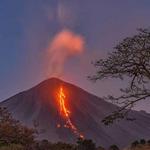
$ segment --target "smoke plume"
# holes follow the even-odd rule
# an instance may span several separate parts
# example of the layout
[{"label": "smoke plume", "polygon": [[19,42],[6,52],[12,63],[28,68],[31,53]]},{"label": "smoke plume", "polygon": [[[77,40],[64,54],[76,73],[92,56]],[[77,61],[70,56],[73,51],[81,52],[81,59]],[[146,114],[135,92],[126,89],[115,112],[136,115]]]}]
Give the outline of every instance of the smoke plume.
[{"label": "smoke plume", "polygon": [[65,30],[65,29],[63,30],[54,36],[54,37],[50,43],[48,49],[49,56],[49,60],[50,64],[49,63],[50,70],[50,74],[53,76],[60,76],[63,72],[64,65],[68,57],[78,55],[82,53],[84,49],[84,38],[80,35],[76,34],[73,32],[69,30]]}]

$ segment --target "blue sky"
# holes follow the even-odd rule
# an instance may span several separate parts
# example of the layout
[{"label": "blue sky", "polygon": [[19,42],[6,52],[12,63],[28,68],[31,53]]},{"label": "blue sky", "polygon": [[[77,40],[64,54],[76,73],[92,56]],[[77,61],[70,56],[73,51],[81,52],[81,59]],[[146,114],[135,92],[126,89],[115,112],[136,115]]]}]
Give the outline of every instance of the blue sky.
[{"label": "blue sky", "polygon": [[[150,26],[150,21],[149,17],[150,13],[150,0],[125,0],[127,1],[119,0],[12,0],[0,0],[0,101],[1,101],[17,93],[32,87],[50,76],[47,76],[48,72],[48,61],[46,56],[46,48],[55,35],[65,28],[83,36],[86,42],[86,49],[83,54],[78,57],[72,57],[67,60],[64,67],[64,74],[61,78],[73,83],[90,92],[102,97],[107,94],[111,93],[118,94],[118,88],[123,85],[121,82],[109,80],[100,82],[100,81],[94,84],[87,80],[87,76],[95,71],[91,63],[92,60],[105,57],[108,51],[111,51],[116,44],[126,36],[130,36],[136,33],[136,29],[141,27],[145,28]],[[139,103],[137,107],[139,109],[145,109],[150,112],[150,103],[146,100],[143,104]]]}]

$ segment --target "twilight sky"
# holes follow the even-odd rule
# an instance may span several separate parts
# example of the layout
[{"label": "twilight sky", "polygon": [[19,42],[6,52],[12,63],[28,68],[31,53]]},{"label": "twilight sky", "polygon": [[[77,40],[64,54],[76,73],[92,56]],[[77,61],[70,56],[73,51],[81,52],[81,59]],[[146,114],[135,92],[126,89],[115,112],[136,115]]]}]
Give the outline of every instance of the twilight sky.
[{"label": "twilight sky", "polygon": [[[56,64],[64,64],[64,66],[58,66],[59,73],[59,77],[67,81],[77,85],[94,94],[101,97],[110,94],[117,94],[120,86],[125,86],[124,84],[118,81],[114,81],[110,80],[93,83],[87,80],[87,76],[95,72],[94,68],[91,64],[91,61],[96,59],[105,57],[108,52],[120,41],[127,36],[131,36],[136,33],[136,29],[141,27],[145,28],[150,26],[150,0],[125,0],[127,1],[119,0],[0,0],[0,101],[5,99],[24,90],[28,89],[42,81],[55,75],[51,73]],[[62,53],[64,58],[56,59],[58,61],[53,61],[54,58],[58,58],[56,52],[53,57],[48,55],[53,55],[52,53],[48,53],[48,49],[64,47],[69,49],[69,46],[56,40],[56,37],[63,37],[63,33],[69,33],[66,38],[69,43],[72,41],[76,41],[78,46],[72,45],[75,51],[85,49],[77,55],[73,53]],[[145,101],[143,105],[142,103],[137,104],[137,109],[144,109],[150,112],[150,102]],[[60,43],[59,46],[55,43]]]}]

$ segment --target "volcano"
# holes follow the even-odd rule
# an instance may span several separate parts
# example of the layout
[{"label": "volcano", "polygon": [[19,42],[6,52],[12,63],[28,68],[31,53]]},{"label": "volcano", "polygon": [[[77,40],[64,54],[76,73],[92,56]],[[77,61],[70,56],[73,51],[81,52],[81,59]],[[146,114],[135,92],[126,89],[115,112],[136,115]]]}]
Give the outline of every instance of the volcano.
[{"label": "volcano", "polygon": [[117,106],[105,101],[102,99],[89,93],[86,91],[72,84],[68,83],[56,78],[51,78],[42,82],[36,86],[26,91],[24,91],[0,103],[0,106],[6,107],[12,114],[14,118],[20,121],[24,124],[30,127],[36,126],[39,131],[38,139],[47,139],[52,142],[56,142],[60,141],[65,142],[69,142],[73,143],[76,142],[77,137],[71,129],[70,127],[66,127],[66,121],[60,114],[60,110],[58,100],[59,87],[63,87],[65,94],[66,105],[70,112],[69,118],[73,126],[77,131],[78,133],[82,133],[85,138],[91,139],[101,146],[108,147],[109,145],[116,144],[122,147],[127,145],[133,141],[139,139],[143,138],[147,139],[150,138],[150,114],[145,112],[137,111],[131,111],[129,114],[137,119],[134,121],[130,121],[122,120],[113,124],[109,126],[106,126],[100,122],[105,116],[116,110]]}]

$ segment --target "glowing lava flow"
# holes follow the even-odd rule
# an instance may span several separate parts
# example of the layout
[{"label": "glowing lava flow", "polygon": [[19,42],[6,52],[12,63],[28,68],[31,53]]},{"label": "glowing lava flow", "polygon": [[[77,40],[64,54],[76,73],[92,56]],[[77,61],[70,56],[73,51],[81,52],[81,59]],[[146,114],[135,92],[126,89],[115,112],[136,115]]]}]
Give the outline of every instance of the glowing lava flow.
[{"label": "glowing lava flow", "polygon": [[[60,111],[60,115],[65,119],[65,123],[64,127],[69,128],[72,130],[75,135],[81,138],[84,138],[84,136],[80,133],[76,127],[72,122],[70,118],[70,110],[66,107],[65,100],[66,97],[64,92],[63,87],[60,87],[59,94],[59,101]],[[58,123],[57,127],[61,127]]]}]

